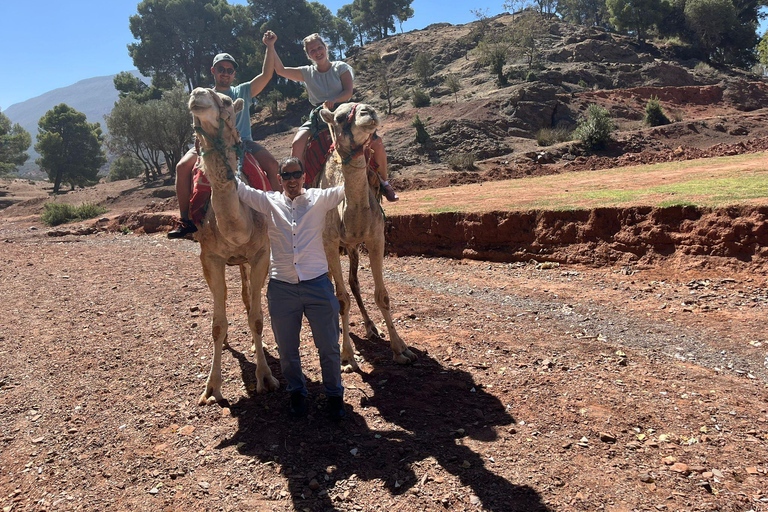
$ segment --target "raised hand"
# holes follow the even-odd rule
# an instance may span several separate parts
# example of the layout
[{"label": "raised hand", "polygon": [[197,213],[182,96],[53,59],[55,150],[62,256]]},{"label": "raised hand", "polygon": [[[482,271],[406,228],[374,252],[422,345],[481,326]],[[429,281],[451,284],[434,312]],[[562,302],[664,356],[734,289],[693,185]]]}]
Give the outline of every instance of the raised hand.
[{"label": "raised hand", "polygon": [[263,36],[262,41],[265,45],[269,47],[273,47],[277,39],[277,36],[273,31],[269,30],[265,32]]}]

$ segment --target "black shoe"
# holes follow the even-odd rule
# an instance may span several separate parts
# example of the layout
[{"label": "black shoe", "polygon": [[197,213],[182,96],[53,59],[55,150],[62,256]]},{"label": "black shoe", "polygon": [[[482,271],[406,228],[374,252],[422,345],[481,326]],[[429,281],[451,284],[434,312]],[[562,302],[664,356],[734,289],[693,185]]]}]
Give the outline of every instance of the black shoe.
[{"label": "black shoe", "polygon": [[327,411],[330,419],[334,421],[338,421],[344,418],[346,414],[344,407],[343,398],[339,396],[331,396],[327,398]]},{"label": "black shoe", "polygon": [[382,182],[383,194],[386,199],[390,202],[394,202],[399,200],[399,197],[391,185],[387,182]]},{"label": "black shoe", "polygon": [[297,418],[306,416],[308,411],[307,398],[300,392],[291,393],[290,400],[290,416]]},{"label": "black shoe", "polygon": [[178,219],[176,221],[177,225],[175,229],[172,230],[167,233],[167,237],[170,239],[176,239],[185,237],[188,234],[193,233],[197,231],[195,224],[189,219]]}]

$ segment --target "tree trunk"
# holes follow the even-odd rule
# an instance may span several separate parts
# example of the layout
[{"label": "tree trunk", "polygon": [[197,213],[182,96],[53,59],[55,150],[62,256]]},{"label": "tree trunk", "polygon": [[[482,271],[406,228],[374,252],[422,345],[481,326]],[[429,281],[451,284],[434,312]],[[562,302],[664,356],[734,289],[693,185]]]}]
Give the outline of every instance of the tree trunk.
[{"label": "tree trunk", "polygon": [[62,172],[63,171],[59,170],[56,172],[56,176],[54,182],[53,194],[56,195],[58,194],[60,189],[62,178]]}]

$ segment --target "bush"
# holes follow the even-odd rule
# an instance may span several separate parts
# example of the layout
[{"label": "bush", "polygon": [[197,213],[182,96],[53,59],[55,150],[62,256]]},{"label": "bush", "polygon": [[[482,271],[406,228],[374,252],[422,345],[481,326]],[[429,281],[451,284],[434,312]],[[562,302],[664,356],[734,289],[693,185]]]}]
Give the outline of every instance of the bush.
[{"label": "bush", "polygon": [[426,145],[430,141],[430,137],[422,120],[416,115],[411,125],[416,129],[416,136],[415,141],[422,145]]},{"label": "bush", "polygon": [[529,71],[526,75],[525,77],[525,81],[528,82],[533,82],[537,81],[537,77],[536,75],[533,71]]},{"label": "bush", "polygon": [[134,155],[121,155],[113,161],[110,167],[110,172],[107,179],[111,182],[135,178],[141,175],[144,169],[142,164]]},{"label": "bush", "polygon": [[607,142],[611,140],[611,133],[617,128],[611,118],[608,110],[596,104],[593,104],[588,107],[585,117],[579,123],[573,134],[575,138],[580,140],[590,149],[594,150],[603,148]]},{"label": "bush", "polygon": [[645,108],[645,116],[644,121],[647,126],[657,126],[669,124],[670,122],[659,102],[658,97],[651,97],[648,101]]},{"label": "bush", "polygon": [[83,220],[96,217],[105,213],[108,209],[92,203],[84,203],[76,207],[68,204],[58,203],[48,203],[44,205],[44,211],[41,216],[41,220],[45,225],[54,226],[78,220]]},{"label": "bush", "polygon": [[589,87],[588,83],[585,80],[581,79],[578,82],[578,86],[585,89],[588,89]]},{"label": "bush", "polygon": [[428,93],[423,90],[418,88],[414,88],[412,92],[412,102],[413,106],[417,108],[429,106],[431,103],[431,99]]},{"label": "bush", "polygon": [[419,53],[414,60],[413,67],[414,71],[421,81],[423,83],[428,83],[432,78],[434,71],[434,66],[430,55],[425,53]]},{"label": "bush", "polygon": [[571,132],[564,128],[542,128],[536,135],[536,139],[539,146],[549,146],[557,143],[569,141],[571,140],[572,136]]},{"label": "bush", "polygon": [[707,63],[702,61],[697,64],[694,68],[694,71],[706,75],[714,76],[717,75],[717,70],[715,69]]},{"label": "bush", "polygon": [[478,157],[473,153],[453,153],[448,157],[446,162],[451,169],[456,170],[471,170],[475,169],[475,163]]}]

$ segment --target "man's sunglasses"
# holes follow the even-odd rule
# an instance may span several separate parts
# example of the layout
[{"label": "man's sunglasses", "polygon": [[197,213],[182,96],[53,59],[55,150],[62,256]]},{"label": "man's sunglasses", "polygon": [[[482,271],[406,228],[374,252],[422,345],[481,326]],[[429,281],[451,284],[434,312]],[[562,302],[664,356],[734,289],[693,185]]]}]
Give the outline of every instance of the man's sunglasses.
[{"label": "man's sunglasses", "polygon": [[294,179],[298,179],[302,177],[304,173],[301,169],[296,171],[290,172],[281,172],[280,175],[283,180]]},{"label": "man's sunglasses", "polygon": [[235,69],[233,68],[227,68],[219,66],[215,68],[217,72],[229,75],[233,75],[235,73]]}]

